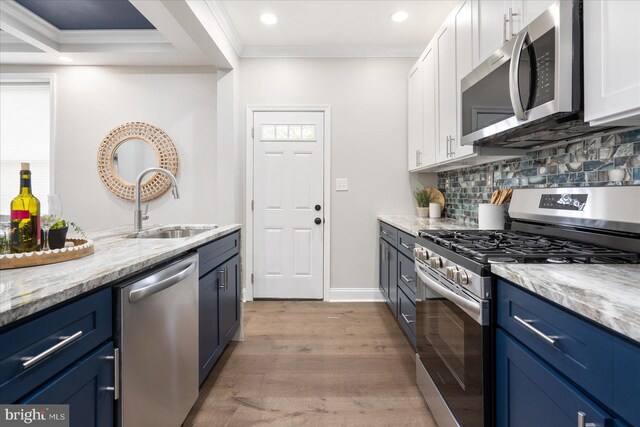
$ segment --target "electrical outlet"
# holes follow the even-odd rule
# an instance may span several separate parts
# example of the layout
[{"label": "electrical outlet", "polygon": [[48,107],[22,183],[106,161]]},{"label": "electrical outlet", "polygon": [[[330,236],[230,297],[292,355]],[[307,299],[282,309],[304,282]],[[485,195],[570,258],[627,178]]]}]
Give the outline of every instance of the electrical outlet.
[{"label": "electrical outlet", "polygon": [[336,179],[336,191],[348,191],[348,179],[346,178],[340,178]]}]

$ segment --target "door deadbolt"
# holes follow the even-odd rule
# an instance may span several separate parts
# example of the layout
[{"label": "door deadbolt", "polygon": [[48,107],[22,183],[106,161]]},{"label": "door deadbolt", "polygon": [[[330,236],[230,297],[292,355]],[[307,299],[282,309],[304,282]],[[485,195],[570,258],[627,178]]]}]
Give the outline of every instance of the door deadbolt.
[{"label": "door deadbolt", "polygon": [[322,223],[322,219],[318,217],[316,219],[315,217],[314,223],[318,225]]},{"label": "door deadbolt", "polygon": [[317,204],[316,206],[315,204],[315,209],[316,211],[320,211],[321,209],[321,205]]}]

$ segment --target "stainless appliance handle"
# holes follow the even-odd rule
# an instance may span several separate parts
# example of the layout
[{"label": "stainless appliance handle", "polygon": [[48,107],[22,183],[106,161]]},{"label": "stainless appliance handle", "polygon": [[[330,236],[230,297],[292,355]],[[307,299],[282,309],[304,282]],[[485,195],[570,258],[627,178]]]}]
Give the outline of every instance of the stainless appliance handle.
[{"label": "stainless appliance handle", "polygon": [[144,279],[144,282],[153,282],[150,284],[130,291],[128,298],[131,304],[170,287],[180,282],[195,271],[197,264],[197,259],[188,258],[164,269]]},{"label": "stainless appliance handle", "polygon": [[549,336],[545,334],[538,329],[531,325],[532,320],[524,320],[514,314],[513,319],[520,324],[528,330],[541,338],[546,342],[551,345],[555,345],[557,341],[558,337],[554,336]]},{"label": "stainless appliance handle", "polygon": [[509,88],[511,104],[514,110],[515,116],[517,119],[523,121],[527,119],[522,102],[519,84],[519,78],[520,60],[523,48],[525,43],[530,40],[528,31],[523,31],[517,35],[513,48],[510,65],[509,80]]},{"label": "stainless appliance handle", "polygon": [[31,357],[23,357],[22,360],[23,361],[22,365],[25,370],[48,356],[65,347],[70,344],[74,341],[82,336],[83,331],[81,330],[70,336],[59,337],[62,341],[49,348],[35,356]]},{"label": "stainless appliance handle", "polygon": [[470,300],[460,296],[454,292],[436,282],[426,274],[422,270],[418,264],[416,264],[415,269],[416,272],[421,281],[431,290],[457,305],[460,308],[474,318],[478,323],[483,324],[482,314],[482,303]]}]

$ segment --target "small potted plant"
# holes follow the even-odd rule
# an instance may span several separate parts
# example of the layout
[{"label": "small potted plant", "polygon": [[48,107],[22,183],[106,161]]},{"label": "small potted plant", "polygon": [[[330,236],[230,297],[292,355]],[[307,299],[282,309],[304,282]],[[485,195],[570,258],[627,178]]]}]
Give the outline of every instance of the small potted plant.
[{"label": "small potted plant", "polygon": [[414,193],[414,196],[416,200],[417,205],[418,217],[423,218],[427,218],[429,215],[429,203],[432,201],[433,197],[430,191],[425,189],[420,189],[418,187]]},{"label": "small potted plant", "polygon": [[73,222],[62,219],[51,226],[49,233],[49,247],[52,249],[60,249],[64,247],[69,227],[70,225],[74,230],[75,232],[85,238],[86,236],[83,229]]}]

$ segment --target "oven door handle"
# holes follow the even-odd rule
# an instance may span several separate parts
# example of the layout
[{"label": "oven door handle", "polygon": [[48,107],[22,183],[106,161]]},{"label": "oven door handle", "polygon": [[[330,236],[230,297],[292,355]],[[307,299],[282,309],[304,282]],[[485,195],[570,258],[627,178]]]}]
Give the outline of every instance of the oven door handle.
[{"label": "oven door handle", "polygon": [[478,323],[482,325],[486,324],[486,320],[483,315],[483,306],[481,302],[472,301],[460,296],[447,288],[437,283],[431,278],[416,264],[415,269],[417,274],[420,279],[429,289],[457,305],[461,309],[464,311]]}]

